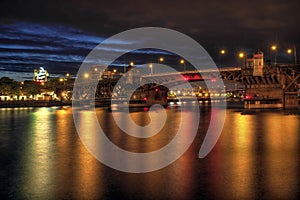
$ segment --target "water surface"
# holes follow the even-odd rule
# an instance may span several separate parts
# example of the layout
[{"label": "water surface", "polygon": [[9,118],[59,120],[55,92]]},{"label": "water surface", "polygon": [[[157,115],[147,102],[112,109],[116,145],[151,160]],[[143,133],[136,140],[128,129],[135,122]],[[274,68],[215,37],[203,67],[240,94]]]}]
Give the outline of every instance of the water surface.
[{"label": "water surface", "polygon": [[[149,173],[139,174],[121,172],[110,168],[97,161],[85,148],[76,132],[71,107],[53,107],[51,108],[6,108],[0,109],[0,191],[1,199],[107,199],[211,199],[297,199],[300,195],[300,135],[300,116],[298,110],[262,110],[245,114],[240,109],[231,109],[227,110],[225,126],[217,144],[209,155],[202,160],[197,157],[210,120],[210,109],[206,107],[201,107],[201,118],[198,133],[193,143],[180,159],[163,169]],[[159,149],[171,141],[178,128],[180,113],[177,108],[167,108],[168,122],[160,133],[148,139],[139,139],[126,135],[116,126],[111,113],[105,109],[96,109],[99,121],[110,140],[119,146],[129,151],[138,152],[147,152]],[[142,109],[131,113],[132,118],[138,125],[145,125],[150,122],[148,112]],[[87,119],[92,116],[89,111],[82,111],[82,118]],[[92,128],[86,134],[89,138]],[[163,159],[168,155],[161,155]],[[124,113],[118,112],[121,117]]]}]

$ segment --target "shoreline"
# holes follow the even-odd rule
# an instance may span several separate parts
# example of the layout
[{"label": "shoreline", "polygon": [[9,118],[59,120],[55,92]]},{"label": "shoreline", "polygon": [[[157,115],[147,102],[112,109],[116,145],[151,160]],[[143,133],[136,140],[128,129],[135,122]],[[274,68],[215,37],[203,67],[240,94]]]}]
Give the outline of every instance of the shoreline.
[{"label": "shoreline", "polygon": [[[11,101],[0,101],[0,108],[13,108],[34,107],[45,107],[64,106],[71,106],[72,108],[72,101],[64,102],[60,101],[48,100],[13,100]],[[227,101],[227,108],[243,108],[243,101]],[[203,102],[205,101],[199,101],[199,106],[210,106],[210,104],[214,104],[216,102],[209,101]],[[128,106],[132,108],[143,107],[150,107],[149,105],[143,104],[138,104],[134,103]],[[102,101],[103,104],[96,103],[94,107],[105,107],[109,108],[111,105],[107,102],[103,103]],[[179,106],[181,105],[176,105],[177,103],[170,105],[171,101],[170,103],[169,101],[168,106]],[[90,106],[87,103],[86,106]],[[83,106],[85,105],[80,105]]]},{"label": "shoreline", "polygon": [[61,106],[67,106],[71,105],[71,102],[65,102],[49,100],[50,101],[42,100],[14,100],[10,101],[0,101],[0,108],[14,108],[31,107],[44,107]]}]

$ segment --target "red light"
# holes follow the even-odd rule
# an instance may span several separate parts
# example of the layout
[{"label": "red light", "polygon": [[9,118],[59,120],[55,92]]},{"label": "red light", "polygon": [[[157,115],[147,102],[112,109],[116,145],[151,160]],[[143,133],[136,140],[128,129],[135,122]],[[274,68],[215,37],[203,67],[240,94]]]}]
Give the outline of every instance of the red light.
[{"label": "red light", "polygon": [[189,76],[184,75],[183,78],[184,80],[188,81],[190,79]]},{"label": "red light", "polygon": [[145,98],[144,96],[143,100],[147,100],[146,96]]},{"label": "red light", "polygon": [[254,54],[254,58],[262,58],[262,55],[260,54]]},{"label": "red light", "polygon": [[216,79],[214,78],[210,80],[212,81],[210,82],[216,82]]},{"label": "red light", "polygon": [[250,95],[245,95],[247,96],[244,98],[249,99],[252,97]]},{"label": "red light", "polygon": [[155,88],[155,92],[158,92],[160,90],[157,88]]}]

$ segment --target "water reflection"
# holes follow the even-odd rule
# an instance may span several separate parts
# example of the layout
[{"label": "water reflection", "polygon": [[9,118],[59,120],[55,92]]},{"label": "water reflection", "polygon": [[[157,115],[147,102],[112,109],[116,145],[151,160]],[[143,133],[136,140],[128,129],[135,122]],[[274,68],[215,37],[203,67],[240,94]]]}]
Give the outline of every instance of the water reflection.
[{"label": "water reflection", "polygon": [[[294,115],[285,116],[286,121],[281,119],[283,118],[278,115],[273,115],[268,117],[264,116],[264,121],[266,124],[265,137],[265,142],[266,154],[264,164],[266,166],[265,173],[265,183],[267,187],[266,192],[270,194],[271,198],[286,199],[292,199],[296,197],[295,192],[299,187],[299,159],[295,159],[299,157],[299,117]],[[298,130],[297,134],[294,130]]]},{"label": "water reflection", "polygon": [[27,194],[23,197],[27,198],[27,195],[32,195],[33,198],[38,198],[45,199],[53,194],[53,166],[54,141],[54,133],[52,132],[53,126],[53,120],[52,109],[48,108],[40,108],[30,115],[31,120],[29,126],[30,134],[28,138],[29,143],[25,143],[24,147],[24,151],[21,158],[24,168],[21,183],[23,183],[21,188],[23,194]]},{"label": "water reflection", "polygon": [[233,117],[233,121],[234,127],[232,127],[232,131],[231,135],[233,152],[234,156],[231,159],[231,168],[230,173],[232,174],[230,187],[231,187],[231,195],[235,195],[239,199],[253,199],[254,195],[253,191],[254,183],[254,172],[255,166],[254,168],[255,155],[254,148],[255,138],[255,134],[260,134],[254,132],[253,127],[257,126],[253,115],[248,115],[241,116],[236,113]]},{"label": "water reflection", "polygon": [[[207,129],[210,118],[210,111],[206,109],[201,109],[201,119],[197,137],[189,149],[176,162],[165,168],[154,172],[142,174],[135,174],[119,172],[103,165],[94,158],[85,148],[78,136],[73,121],[71,108],[33,108],[29,109],[0,109],[0,159],[1,197],[19,199],[165,199],[297,199],[299,192],[300,151],[299,144],[300,116],[296,114],[286,115],[285,111],[264,111],[242,116],[239,110],[228,110],[224,127],[222,134],[212,152],[203,159],[198,159],[198,153]],[[175,108],[167,110],[169,120],[161,132],[150,138],[138,139],[128,135],[120,130],[116,125],[110,112],[103,109],[96,109],[98,120],[110,140],[122,148],[135,152],[147,152],[159,149],[171,141],[179,127],[180,113]],[[140,125],[145,125],[149,122],[148,113],[143,110],[131,114],[132,119]],[[91,145],[98,145],[94,139],[93,123],[85,123],[80,126],[88,130],[84,136]],[[92,116],[91,112],[82,111],[81,116],[82,122],[88,122]],[[124,162],[123,165],[151,165],[159,160],[150,160],[144,163],[134,163]],[[185,141],[181,140],[177,146],[177,150],[181,149]],[[189,135],[190,129],[186,128],[185,132]],[[160,159],[164,159],[167,155],[161,155]],[[119,111],[118,116],[122,117],[123,113]],[[189,120],[194,120],[191,114]]]}]

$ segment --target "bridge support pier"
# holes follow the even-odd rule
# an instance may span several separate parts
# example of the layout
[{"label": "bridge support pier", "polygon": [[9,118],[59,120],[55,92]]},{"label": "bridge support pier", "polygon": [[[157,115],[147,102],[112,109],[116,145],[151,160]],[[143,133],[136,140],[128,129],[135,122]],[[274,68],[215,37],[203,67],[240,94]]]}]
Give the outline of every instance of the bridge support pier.
[{"label": "bridge support pier", "polygon": [[270,87],[267,85],[251,85],[251,88],[247,88],[246,91],[247,96],[246,97],[244,103],[245,103],[244,107],[247,108],[282,108],[284,104],[283,97],[283,92],[281,88],[277,87]]},{"label": "bridge support pier", "polygon": [[283,96],[284,101],[283,102],[283,107],[286,108],[297,108],[299,105],[298,101],[298,97],[297,93],[292,93],[286,92],[288,93],[284,93]]}]

